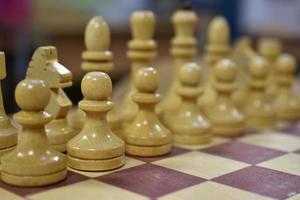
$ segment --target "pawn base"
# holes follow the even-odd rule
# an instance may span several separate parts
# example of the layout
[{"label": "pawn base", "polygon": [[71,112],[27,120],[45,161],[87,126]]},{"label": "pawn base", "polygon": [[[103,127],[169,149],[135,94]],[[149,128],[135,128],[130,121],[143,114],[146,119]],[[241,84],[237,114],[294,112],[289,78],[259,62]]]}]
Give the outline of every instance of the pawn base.
[{"label": "pawn base", "polygon": [[17,145],[10,147],[9,147],[2,149],[0,149],[0,164],[1,162],[1,157],[7,153],[13,150],[16,146]]},{"label": "pawn base", "polygon": [[16,128],[12,127],[10,127],[8,128],[3,130],[3,129],[1,130],[0,139],[0,150],[2,149],[9,148],[16,145],[17,143],[17,132]]},{"label": "pawn base", "polygon": [[180,144],[197,145],[206,144],[210,142],[211,142],[211,136],[209,134],[197,135],[192,135],[174,134],[173,137],[173,142],[176,144]]},{"label": "pawn base", "polygon": [[280,114],[279,112],[277,116],[278,120],[287,121],[293,122],[299,120],[300,118],[300,114],[298,112],[292,113],[287,113],[281,112]]},{"label": "pawn base", "polygon": [[16,186],[29,187],[33,187],[49,185],[57,182],[61,181],[66,178],[67,174],[67,170],[66,169],[55,173],[43,175],[35,176],[22,176],[10,174],[3,171],[1,173],[1,178],[5,183]]},{"label": "pawn base", "polygon": [[66,144],[51,144],[50,146],[57,151],[61,152],[63,152],[61,153],[66,152]]},{"label": "pawn base", "polygon": [[75,136],[75,135],[72,128],[68,127],[53,128],[55,126],[55,122],[49,122],[51,123],[46,126],[46,131],[50,145],[56,150],[60,152],[65,152],[66,150],[66,144],[71,138]]},{"label": "pawn base", "polygon": [[226,137],[233,137],[238,136],[243,134],[245,130],[244,126],[239,126],[241,125],[236,126],[232,125],[233,126],[219,125],[213,125],[213,126],[212,130],[213,134]]},{"label": "pawn base", "polygon": [[130,144],[126,144],[126,153],[130,155],[145,157],[149,157],[156,156],[164,155],[170,152],[172,147],[172,143],[158,146],[139,146]]},{"label": "pawn base", "polygon": [[275,120],[266,120],[260,119],[254,120],[256,119],[251,120],[247,119],[249,120],[246,120],[246,127],[250,129],[257,130],[269,130],[275,128]]},{"label": "pawn base", "polygon": [[125,156],[123,155],[109,159],[88,160],[73,157],[69,155],[68,156],[68,163],[69,167],[70,167],[77,170],[88,171],[103,171],[115,169],[120,167],[124,165],[125,163]]}]

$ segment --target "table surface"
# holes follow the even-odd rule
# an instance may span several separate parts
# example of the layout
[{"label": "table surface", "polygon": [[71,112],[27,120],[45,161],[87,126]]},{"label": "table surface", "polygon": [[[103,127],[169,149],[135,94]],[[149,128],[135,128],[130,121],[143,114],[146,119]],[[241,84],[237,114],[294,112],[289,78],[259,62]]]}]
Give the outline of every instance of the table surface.
[{"label": "table surface", "polygon": [[300,124],[290,124],[273,131],[263,132],[248,132],[243,136],[231,139],[219,137],[215,137],[212,143],[202,146],[174,146],[172,152],[165,156],[148,158],[126,157],[126,165],[113,171],[101,172],[82,172],[69,169],[68,176],[65,180],[59,183],[45,187],[29,188],[13,187],[0,182],[0,200],[18,200],[22,199],[41,200],[67,199],[78,200],[107,199],[156,199],[169,200],[174,199],[234,200],[283,199],[296,200],[300,199]]}]

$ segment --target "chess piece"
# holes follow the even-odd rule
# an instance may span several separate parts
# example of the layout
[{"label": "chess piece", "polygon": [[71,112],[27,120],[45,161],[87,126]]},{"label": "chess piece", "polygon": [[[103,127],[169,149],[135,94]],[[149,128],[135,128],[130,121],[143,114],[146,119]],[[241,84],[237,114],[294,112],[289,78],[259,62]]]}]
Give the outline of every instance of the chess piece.
[{"label": "chess piece", "polygon": [[[15,147],[17,143],[17,131],[15,127],[11,124],[9,119],[6,114],[5,111],[3,103],[3,98],[2,94],[1,83],[0,84],[0,158],[5,154],[15,148]],[[5,60],[5,56],[4,52],[0,52],[0,80],[4,79],[6,77]]]},{"label": "chess piece", "polygon": [[160,95],[156,93],[157,87],[158,89],[159,76],[158,72],[152,67],[148,67],[146,68],[142,68],[136,72],[134,79],[134,83],[136,88],[137,88],[137,92],[132,95],[132,100],[139,105],[139,110],[135,118],[131,124],[125,129],[124,133],[124,137],[126,144],[126,153],[131,155],[142,156],[157,156],[166,154],[171,151],[171,143],[172,139],[171,132],[161,123],[154,110],[156,105],[160,100]]},{"label": "chess piece", "polygon": [[277,83],[278,90],[276,93],[274,105],[277,116],[279,120],[286,121],[295,121],[300,119],[300,101],[299,99],[291,90],[294,80],[294,75],[296,68],[296,61],[294,57],[288,54],[283,54],[278,57],[276,64],[277,72],[278,76]]},{"label": "chess piece", "polygon": [[67,145],[68,161],[70,167],[75,169],[87,171],[100,171],[118,168],[124,164],[124,159],[125,145],[123,141],[111,131],[107,121],[107,112],[111,110],[113,106],[113,102],[107,99],[110,97],[112,90],[112,83],[110,77],[106,74],[102,72],[88,72],[82,80],[81,88],[84,99],[79,102],[79,108],[86,113],[86,120],[80,133],[70,140]]},{"label": "chess piece", "polygon": [[269,68],[268,81],[267,79],[268,85],[266,91],[272,100],[275,96],[277,92],[277,84],[273,84],[277,82],[276,62],[277,59],[280,55],[282,51],[282,47],[280,42],[278,39],[269,37],[271,38],[261,38],[258,42],[258,50],[259,54],[265,58],[269,63],[270,67]]},{"label": "chess piece", "polygon": [[230,31],[228,23],[225,18],[221,16],[216,16],[218,17],[213,18],[209,25],[207,34],[208,42],[205,48],[205,54],[204,58],[206,63],[208,67],[207,72],[208,70],[208,77],[206,81],[206,85],[204,90],[204,94],[199,98],[198,103],[199,107],[203,108],[206,113],[209,108],[214,104],[217,98],[217,94],[213,86],[213,69],[218,60],[228,57],[230,52]]},{"label": "chess piece", "polygon": [[256,130],[266,129],[270,129],[275,127],[276,118],[274,110],[272,104],[267,97],[265,90],[267,83],[268,68],[269,66],[267,61],[263,57],[257,56],[252,58],[249,64],[249,71],[250,79],[248,82],[248,93],[246,103],[245,101],[244,111],[246,127]]},{"label": "chess piece", "polygon": [[[114,66],[112,61],[113,55],[111,51],[109,51],[110,41],[110,30],[107,24],[104,19],[100,16],[96,16],[91,19],[87,25],[85,31],[85,45],[87,50],[82,53],[82,57],[83,61],[81,65],[82,70],[87,72],[96,71],[108,73],[112,70]],[[121,118],[119,113],[114,106],[111,111],[108,112],[107,117],[108,122],[110,127],[113,132],[119,136],[122,128],[122,123]],[[77,108],[72,115],[71,113],[71,124],[79,133],[82,128],[86,117],[84,112]]]},{"label": "chess piece", "polygon": [[[243,37],[237,41],[233,49],[232,58],[238,67],[239,68],[237,74],[237,81],[239,85],[239,88],[233,93],[232,98],[235,104],[239,109],[243,109],[247,100],[249,92],[248,89],[249,76],[248,75],[249,69],[249,65],[251,62],[251,60],[256,59],[257,55],[257,54],[252,47],[252,42],[250,38],[248,37]],[[264,61],[266,62],[265,58]]]},{"label": "chess piece", "polygon": [[9,184],[19,186],[39,186],[51,184],[62,180],[67,176],[66,159],[65,155],[51,148],[49,144],[47,136],[45,132],[45,124],[51,121],[52,117],[44,109],[47,105],[50,99],[50,90],[42,80],[26,79],[17,84],[15,95],[16,101],[21,110],[13,116],[14,120],[22,126],[23,128],[19,135],[17,147],[12,151],[2,157],[1,176],[3,181]]},{"label": "chess piece", "polygon": [[72,106],[72,103],[62,88],[70,87],[72,84],[72,73],[66,68],[58,62],[57,49],[53,46],[44,46],[36,49],[29,64],[29,66],[26,74],[26,78],[31,79],[39,79],[44,81],[46,85],[50,88],[51,92],[51,97],[49,103],[45,109],[49,113],[53,116],[53,120],[46,125],[46,132],[51,146],[58,151],[62,152],[66,152],[66,144],[75,134],[72,128],[68,123],[67,119],[67,115]]},{"label": "chess piece", "polygon": [[179,72],[179,79],[181,83],[177,90],[182,102],[172,118],[172,120],[168,123],[171,130],[173,134],[173,142],[180,144],[202,144],[207,143],[211,141],[211,135],[210,130],[211,126],[210,123],[203,114],[201,110],[197,107],[197,99],[202,92],[203,92],[202,88],[198,87],[201,77],[201,70],[200,66],[195,63],[187,63],[182,66]]},{"label": "chess piece", "polygon": [[150,11],[135,11],[131,16],[130,23],[131,21],[131,27],[133,39],[129,41],[128,45],[128,50],[127,55],[132,62],[131,67],[131,71],[129,87],[127,91],[124,96],[122,104],[122,108],[123,124],[125,128],[135,117],[138,110],[138,106],[133,102],[131,98],[132,94],[136,92],[136,89],[134,85],[132,80],[135,74],[140,68],[148,66],[152,60],[156,57],[156,50],[157,44],[152,38],[154,33],[155,19],[154,14]]},{"label": "chess piece", "polygon": [[236,80],[237,68],[234,62],[229,59],[223,59],[218,61],[216,65],[213,70],[214,75],[214,79],[213,86],[217,93],[217,97],[216,101],[210,109],[208,113],[208,117],[212,124],[212,130],[214,134],[225,136],[236,136],[242,133],[245,129],[244,122],[244,117],[242,113],[237,109],[232,100],[231,97],[232,92],[236,89]]},{"label": "chess piece", "polygon": [[169,114],[177,109],[180,104],[181,100],[176,91],[176,89],[180,86],[180,82],[178,78],[178,74],[182,65],[188,62],[191,62],[195,56],[197,52],[197,41],[194,35],[195,30],[198,23],[198,18],[196,14],[193,10],[189,9],[183,9],[175,12],[172,17],[172,22],[174,27],[175,35],[171,41],[171,54],[173,58],[175,67],[174,71],[173,78],[171,85],[166,95],[158,105],[155,111],[160,115],[165,114],[165,116],[169,115]]}]

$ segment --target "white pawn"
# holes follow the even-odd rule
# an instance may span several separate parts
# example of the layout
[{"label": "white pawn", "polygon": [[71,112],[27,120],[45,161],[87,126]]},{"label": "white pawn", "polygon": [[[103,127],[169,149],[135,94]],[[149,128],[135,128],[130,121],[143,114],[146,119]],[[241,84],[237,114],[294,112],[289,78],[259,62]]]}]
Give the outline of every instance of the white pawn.
[{"label": "white pawn", "polygon": [[300,102],[299,97],[295,95],[292,91],[292,86],[294,82],[294,76],[296,68],[296,61],[294,57],[288,54],[283,54],[278,57],[278,58],[276,62],[276,70],[278,75],[277,80],[277,86],[278,90],[276,92],[274,107],[277,115],[278,119],[284,121],[295,121],[300,119]]},{"label": "white pawn", "polygon": [[250,77],[248,83],[248,89],[247,96],[244,108],[244,112],[246,121],[246,126],[251,129],[270,129],[274,127],[276,122],[275,113],[273,109],[272,103],[269,99],[266,93],[267,82],[268,74],[268,62],[263,58],[259,56],[254,56],[251,60],[249,64],[249,71]]},{"label": "white pawn", "polygon": [[172,137],[171,133],[160,121],[154,110],[156,105],[160,100],[160,95],[155,91],[158,89],[159,75],[155,69],[151,67],[147,67],[141,69],[137,71],[134,77],[134,83],[137,90],[132,96],[133,101],[138,104],[139,110],[132,123],[128,125],[124,132],[124,137],[126,144],[126,153],[131,155],[144,156],[157,156],[169,153],[171,151],[172,143]]},{"label": "white pawn", "polygon": [[198,107],[197,102],[198,97],[203,93],[203,89],[198,87],[201,77],[201,67],[195,63],[187,63],[181,67],[178,78],[179,78],[181,85],[178,87],[177,92],[180,97],[182,102],[178,108],[169,124],[170,128],[173,133],[173,142],[180,144],[202,144],[207,143],[211,141],[211,125],[202,112]]},{"label": "white pawn", "polygon": [[1,80],[5,78],[6,76],[5,60],[5,56],[4,52],[0,52],[0,158],[5,154],[15,148],[17,143],[17,129],[10,123],[10,119],[9,118],[6,114],[3,102],[2,90],[1,87]]},{"label": "white pawn", "polygon": [[217,93],[217,97],[216,101],[213,106],[209,110],[208,115],[210,120],[212,124],[212,130],[214,134],[225,136],[234,136],[239,135],[244,132],[245,128],[244,123],[244,117],[242,113],[237,109],[232,100],[231,95],[236,88],[236,80],[237,68],[234,62],[229,59],[223,59],[218,61],[214,69],[214,79],[213,86]]},{"label": "white pawn", "polygon": [[63,180],[67,174],[67,161],[65,155],[51,148],[45,131],[45,124],[49,123],[52,119],[51,115],[44,111],[44,110],[48,103],[50,98],[50,90],[42,80],[30,79],[25,79],[18,84],[15,93],[16,101],[21,110],[13,116],[14,120],[22,126],[22,130],[19,134],[18,139],[18,143],[16,149],[2,157],[1,174],[1,179],[8,184],[19,186],[39,186],[51,184]]},{"label": "white pawn", "polygon": [[87,171],[100,171],[114,169],[124,165],[124,160],[125,144],[121,139],[112,132],[107,121],[107,113],[112,109],[114,105],[112,101],[108,100],[112,92],[112,83],[110,78],[106,73],[100,72],[90,72],[85,75],[81,83],[81,88],[84,98],[84,99],[79,102],[79,108],[86,113],[86,120],[80,133],[70,140],[67,145],[68,160],[70,168]]}]

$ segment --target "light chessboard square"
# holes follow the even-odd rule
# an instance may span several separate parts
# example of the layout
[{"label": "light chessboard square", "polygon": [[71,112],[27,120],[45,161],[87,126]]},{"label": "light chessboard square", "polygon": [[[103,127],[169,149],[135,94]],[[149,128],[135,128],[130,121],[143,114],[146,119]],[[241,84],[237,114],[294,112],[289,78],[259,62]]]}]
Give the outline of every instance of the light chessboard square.
[{"label": "light chessboard square", "polygon": [[251,144],[274,149],[287,152],[292,152],[297,150],[300,149],[300,138],[296,136],[286,134],[278,132],[269,132],[267,133],[255,134],[240,138],[239,140],[243,142]]},{"label": "light chessboard square", "polygon": [[295,195],[285,200],[300,200],[300,194],[296,194],[298,195]]},{"label": "light chessboard square", "polygon": [[184,199],[193,200],[197,200],[201,199],[202,200],[272,200],[272,198],[267,197],[257,194],[253,193],[243,190],[232,187],[217,183],[208,181],[176,192],[175,192],[159,198],[159,200],[180,200]]},{"label": "light chessboard square", "polygon": [[3,200],[24,200],[26,199],[22,197],[17,195],[2,188],[0,188],[0,199]]},{"label": "light chessboard square", "polygon": [[286,154],[282,156],[275,158],[259,164],[258,166],[259,166],[287,173],[300,176],[300,156],[299,154],[295,154],[291,153],[290,154]]},{"label": "light chessboard square", "polygon": [[153,164],[161,166],[175,170],[192,175],[207,179],[211,179],[231,172],[244,168],[251,165],[246,163],[233,160],[201,152],[191,152],[183,154],[176,156],[160,160],[153,163]]},{"label": "light chessboard square", "polygon": [[65,199],[80,200],[98,199],[113,200],[120,199],[141,200],[145,200],[149,198],[143,196],[111,185],[95,180],[89,180],[59,188],[50,190],[43,192],[27,196],[28,199],[33,200],[56,200],[54,199],[61,200]]}]

